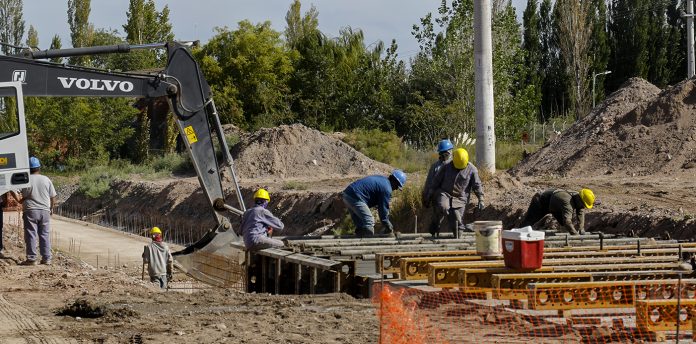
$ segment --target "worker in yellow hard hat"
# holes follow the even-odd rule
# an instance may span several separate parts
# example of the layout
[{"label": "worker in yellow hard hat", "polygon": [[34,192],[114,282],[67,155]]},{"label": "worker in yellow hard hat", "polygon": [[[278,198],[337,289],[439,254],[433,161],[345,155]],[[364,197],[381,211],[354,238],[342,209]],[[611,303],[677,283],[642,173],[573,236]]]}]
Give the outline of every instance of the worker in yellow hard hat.
[{"label": "worker in yellow hard hat", "polygon": [[163,240],[161,228],[153,227],[149,232],[152,242],[148,245],[144,247],[144,251],[142,255],[143,263],[148,265],[148,271],[151,282],[159,284],[160,288],[166,289],[172,278],[173,266],[173,258],[170,250],[167,244]]},{"label": "worker in yellow hard hat", "polygon": [[266,189],[258,189],[253,196],[255,205],[243,214],[240,228],[241,229],[245,245],[247,249],[253,251],[275,247],[283,247],[284,243],[279,240],[271,238],[275,230],[279,232],[283,230],[284,226],[283,222],[272,214],[267,208],[270,201],[270,196]]},{"label": "worker in yellow hard hat", "polygon": [[443,217],[447,217],[449,230],[452,231],[455,237],[459,237],[459,231],[465,231],[464,215],[472,191],[476,194],[478,200],[477,209],[482,211],[484,207],[483,189],[477,168],[469,162],[468,152],[463,148],[456,148],[452,154],[453,156],[452,161],[443,166],[434,177],[432,187],[434,190],[434,205],[436,211],[429,228],[429,232],[434,236],[438,236]]},{"label": "worker in yellow hard hat", "polygon": [[[573,235],[585,233],[584,218],[585,209],[590,209],[601,203],[596,198],[592,190],[584,188],[577,192],[568,190],[550,188],[534,195],[521,226],[534,226],[548,214],[552,215],[566,231]],[[576,214],[578,224],[575,228],[573,221],[573,214]]]}]

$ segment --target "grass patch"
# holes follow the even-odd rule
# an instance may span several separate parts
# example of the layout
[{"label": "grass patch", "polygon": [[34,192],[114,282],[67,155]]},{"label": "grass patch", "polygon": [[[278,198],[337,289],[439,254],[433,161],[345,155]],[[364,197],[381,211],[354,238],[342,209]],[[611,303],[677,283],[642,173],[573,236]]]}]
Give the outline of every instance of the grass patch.
[{"label": "grass patch", "polygon": [[422,213],[424,208],[421,195],[422,194],[425,178],[419,174],[414,176],[413,181],[406,184],[406,186],[399,192],[395,192],[391,206],[390,219],[412,219],[419,214]]},{"label": "grass patch", "polygon": [[498,142],[496,145],[496,170],[506,170],[513,167],[519,163],[519,162],[524,156],[525,151],[530,154],[538,150],[541,146],[537,145],[533,145],[529,144],[523,145],[521,143],[505,142]]},{"label": "grass patch", "polygon": [[174,173],[181,174],[190,172],[194,170],[190,157],[186,154],[175,154],[173,153],[153,158],[145,164],[140,164],[136,165],[124,160],[113,160],[106,164],[92,166],[79,173],[78,191],[91,198],[98,198],[108,191],[112,182],[117,179],[126,179],[133,175],[137,175],[144,179],[151,180],[169,177]]},{"label": "grass patch", "polygon": [[303,183],[296,181],[287,181],[287,182],[283,184],[282,189],[285,190],[305,190],[309,187],[304,183]]}]

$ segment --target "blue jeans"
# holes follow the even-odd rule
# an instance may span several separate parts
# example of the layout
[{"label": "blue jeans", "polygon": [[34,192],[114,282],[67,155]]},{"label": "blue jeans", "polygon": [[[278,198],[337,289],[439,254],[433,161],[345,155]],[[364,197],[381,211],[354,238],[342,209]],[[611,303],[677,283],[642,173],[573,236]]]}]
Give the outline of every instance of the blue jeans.
[{"label": "blue jeans", "polygon": [[343,201],[347,208],[352,220],[356,227],[356,235],[374,235],[374,226],[375,222],[371,212],[367,204],[364,202],[345,193],[343,195]]}]

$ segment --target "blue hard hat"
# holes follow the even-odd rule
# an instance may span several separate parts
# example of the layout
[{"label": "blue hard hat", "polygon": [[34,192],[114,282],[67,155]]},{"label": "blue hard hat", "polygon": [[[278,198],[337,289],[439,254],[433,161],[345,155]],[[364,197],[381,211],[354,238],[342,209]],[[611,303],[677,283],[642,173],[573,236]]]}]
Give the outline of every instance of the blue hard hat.
[{"label": "blue hard hat", "polygon": [[40,168],[41,166],[41,164],[38,158],[32,156],[29,160],[29,168],[31,169]]},{"label": "blue hard hat", "polygon": [[406,183],[407,178],[405,173],[401,170],[397,169],[390,174],[398,181],[399,185],[399,189],[403,188],[403,187]]},{"label": "blue hard hat", "polygon": [[438,153],[442,153],[442,152],[450,150],[454,148],[454,147],[452,143],[449,139],[442,139],[438,144],[437,149]]}]

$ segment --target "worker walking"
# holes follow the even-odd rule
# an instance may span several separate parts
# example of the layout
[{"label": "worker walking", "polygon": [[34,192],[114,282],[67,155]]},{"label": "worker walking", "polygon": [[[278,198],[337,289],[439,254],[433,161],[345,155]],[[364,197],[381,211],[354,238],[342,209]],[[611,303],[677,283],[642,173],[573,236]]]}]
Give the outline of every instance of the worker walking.
[{"label": "worker walking", "polygon": [[41,256],[41,264],[50,265],[52,262],[52,258],[50,236],[50,218],[53,213],[55,198],[57,195],[53,184],[49,178],[40,174],[41,164],[38,158],[31,157],[29,163],[30,171],[29,182],[30,186],[19,191],[23,197],[20,201],[14,192],[10,192],[16,200],[23,205],[23,213],[24,235],[26,250],[26,260],[20,263],[20,265],[37,265],[37,260],[36,244],[38,238],[39,249]]},{"label": "worker walking", "polygon": [[269,193],[264,189],[259,189],[253,194],[255,206],[245,211],[242,217],[241,228],[245,246],[247,250],[254,251],[276,247],[285,247],[284,243],[279,240],[271,238],[275,230],[281,232],[284,228],[283,222],[272,214],[267,208],[270,201]]},{"label": "worker walking", "polygon": [[172,278],[173,268],[173,258],[170,250],[167,244],[163,242],[161,229],[157,227],[153,227],[150,231],[150,235],[152,242],[148,245],[144,247],[144,251],[142,255],[143,263],[148,265],[148,272],[150,277],[150,281],[154,283],[159,283],[160,288],[166,289]]},{"label": "worker walking", "polygon": [[432,164],[428,172],[422,192],[422,204],[429,209],[434,201],[435,190],[432,186],[434,177],[440,169],[452,160],[452,155],[453,145],[449,139],[443,139],[438,144],[437,148],[438,156],[438,160]]},{"label": "worker walking", "polygon": [[376,207],[383,227],[382,234],[389,234],[393,233],[393,226],[389,219],[389,204],[393,190],[402,189],[406,182],[406,175],[403,171],[396,169],[388,176],[373,175],[358,180],[352,183],[343,191],[342,195],[343,201],[347,208],[354,224],[356,228],[355,233],[356,237],[368,237],[374,235],[374,229],[375,221],[370,208]]},{"label": "worker walking", "polygon": [[440,227],[443,217],[447,217],[448,221],[448,227],[453,233],[455,237],[458,237],[458,231],[465,230],[464,221],[464,214],[472,191],[476,194],[478,201],[477,207],[480,211],[484,208],[483,189],[477,168],[469,162],[468,152],[463,148],[458,148],[453,151],[453,159],[439,170],[435,176],[431,187],[434,191],[434,205],[435,211],[428,231],[434,236],[439,236]]},{"label": "worker walking", "polygon": [[[573,235],[585,233],[584,224],[584,209],[592,209],[594,205],[599,203],[594,194],[590,189],[582,189],[578,192],[551,188],[539,193],[536,193],[533,197],[521,226],[533,226],[548,214],[552,215],[566,231]],[[577,230],[573,223],[573,213],[576,214],[578,223]]]}]

